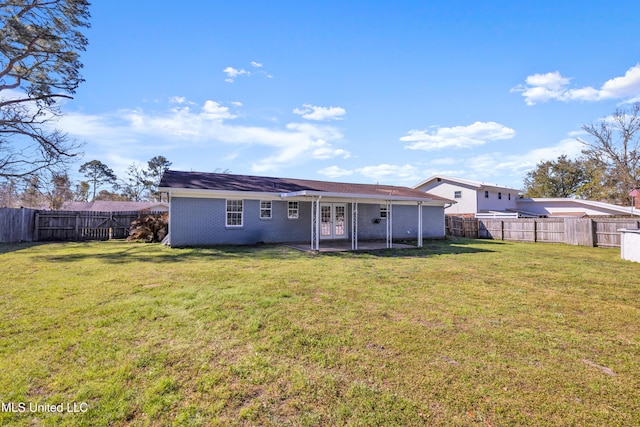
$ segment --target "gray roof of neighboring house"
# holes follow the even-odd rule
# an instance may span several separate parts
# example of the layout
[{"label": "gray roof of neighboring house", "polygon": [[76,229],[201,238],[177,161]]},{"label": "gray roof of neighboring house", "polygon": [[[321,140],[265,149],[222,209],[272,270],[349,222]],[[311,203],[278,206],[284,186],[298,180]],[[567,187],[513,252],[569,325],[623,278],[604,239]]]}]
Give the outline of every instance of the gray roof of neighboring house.
[{"label": "gray roof of neighboring house", "polygon": [[123,212],[134,211],[153,210],[156,208],[167,208],[169,204],[161,202],[141,202],[119,201],[96,201],[92,202],[64,202],[62,208],[59,210],[68,211],[81,211],[104,212]]},{"label": "gray roof of neighboring house", "polygon": [[171,189],[188,189],[277,193],[300,193],[305,192],[334,194],[371,196],[372,198],[409,199],[451,202],[450,200],[407,187],[371,184],[362,184],[270,177],[214,173],[187,172],[168,170],[164,174],[160,183],[160,188]]},{"label": "gray roof of neighboring house", "polygon": [[425,185],[433,181],[447,181],[471,187],[478,189],[487,188],[493,188],[498,189],[511,190],[515,192],[520,192],[521,190],[510,187],[503,186],[498,184],[493,184],[485,182],[472,180],[453,177],[449,176],[439,175],[435,175],[431,177],[414,186],[413,188],[417,188]]}]

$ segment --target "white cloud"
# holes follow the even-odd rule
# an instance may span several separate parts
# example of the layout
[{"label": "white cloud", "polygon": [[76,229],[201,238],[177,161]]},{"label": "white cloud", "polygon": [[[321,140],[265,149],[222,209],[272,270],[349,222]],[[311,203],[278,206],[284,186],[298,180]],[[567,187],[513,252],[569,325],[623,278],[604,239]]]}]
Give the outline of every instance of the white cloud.
[{"label": "white cloud", "polygon": [[424,130],[412,130],[405,136],[400,138],[400,141],[411,143],[404,147],[410,149],[435,150],[449,148],[468,148],[485,144],[490,141],[509,139],[515,136],[514,130],[496,122],[479,122],[479,121],[467,126],[458,126],[446,128],[438,128],[434,131]]},{"label": "white cloud", "polygon": [[512,92],[519,92],[525,99],[525,103],[530,106],[540,102],[546,102],[550,100],[555,100],[567,102],[572,101],[597,101],[609,99],[626,99],[630,98],[634,100],[640,98],[640,63],[626,71],[624,76],[616,77],[604,82],[599,89],[588,86],[580,88],[568,88],[571,78],[562,77],[558,71],[544,74],[535,74],[527,77],[526,82],[511,89]]},{"label": "white cloud", "polygon": [[[89,141],[93,147],[99,147],[101,151],[109,153],[132,152],[157,154],[157,150],[176,149],[193,151],[194,156],[203,156],[204,151],[212,147],[235,146],[234,150],[241,149],[253,156],[247,163],[253,159],[252,166],[255,171],[275,170],[284,166],[302,163],[310,159],[349,158],[350,152],[333,144],[344,137],[338,129],[327,125],[308,123],[290,123],[283,127],[270,127],[250,126],[233,123],[238,116],[230,111],[228,107],[216,101],[208,100],[198,107],[183,97],[172,97],[165,111],[146,111],[140,108],[123,110],[101,115],[88,115],[77,112],[64,113],[59,123],[59,127],[74,137]],[[259,150],[248,150],[248,148],[262,148]]]},{"label": "white cloud", "polygon": [[421,174],[416,166],[408,164],[402,165],[381,164],[379,165],[366,166],[350,170],[341,168],[337,166],[332,166],[319,170],[318,173],[331,178],[336,178],[358,174],[367,178],[371,181],[383,183],[393,181],[417,182],[421,178]]},{"label": "white cloud", "polygon": [[313,143],[311,155],[314,159],[328,159],[337,157],[341,157],[345,159],[350,158],[350,153],[343,149],[335,148],[330,144],[323,140],[320,139]]},{"label": "white cloud", "polygon": [[391,179],[397,179],[405,181],[408,180],[417,180],[419,176],[418,170],[415,166],[407,164],[405,165],[399,165],[381,164],[379,165],[362,167],[357,169],[357,172],[366,177],[381,182],[388,181]]},{"label": "white cloud", "polygon": [[521,154],[488,153],[472,157],[465,162],[467,167],[475,172],[480,176],[489,177],[499,175],[506,173],[523,176],[527,172],[535,168],[540,161],[555,160],[560,156],[564,154],[572,158],[579,156],[584,147],[575,137],[570,137],[559,141],[559,143],[553,146],[537,148]]},{"label": "white cloud", "polygon": [[[247,76],[251,76],[253,72],[242,69],[237,69],[233,67],[229,66],[222,70],[228,77],[224,81],[231,83],[235,82],[236,78],[243,75]],[[257,68],[258,69],[255,73],[263,75],[270,79],[274,77],[266,71],[262,70],[263,64],[255,61],[251,61],[250,64],[253,68]]]},{"label": "white cloud", "polygon": [[346,115],[346,109],[339,107],[321,107],[315,106],[308,104],[303,104],[303,109],[295,108],[293,111],[293,113],[300,115],[304,118],[310,120],[321,121],[338,120],[342,120],[342,116]]},{"label": "white cloud", "polygon": [[227,73],[227,77],[225,80],[226,82],[233,83],[237,77],[243,75],[247,75],[247,76],[251,74],[250,72],[243,69],[239,70],[229,66],[222,70],[226,75]]},{"label": "white cloud", "polygon": [[353,174],[354,172],[350,170],[339,168],[341,167],[335,166],[330,166],[317,171],[320,174],[326,176],[330,178],[337,178],[345,176],[349,176]]}]

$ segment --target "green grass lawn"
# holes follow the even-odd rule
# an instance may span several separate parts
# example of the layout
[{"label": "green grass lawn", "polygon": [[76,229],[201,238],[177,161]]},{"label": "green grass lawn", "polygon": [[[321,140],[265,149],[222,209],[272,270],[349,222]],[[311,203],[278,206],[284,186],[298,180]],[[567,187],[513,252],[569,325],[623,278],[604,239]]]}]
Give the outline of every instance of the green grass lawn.
[{"label": "green grass lawn", "polygon": [[[482,425],[589,426],[640,425],[640,264],[620,260],[619,250],[491,241],[457,240],[428,242],[423,249],[312,255],[281,247],[196,249],[173,249],[152,245],[111,242],[0,245],[0,379],[1,425],[35,426],[232,425],[314,426],[327,425]],[[31,405],[69,405],[78,412],[31,411]]]}]

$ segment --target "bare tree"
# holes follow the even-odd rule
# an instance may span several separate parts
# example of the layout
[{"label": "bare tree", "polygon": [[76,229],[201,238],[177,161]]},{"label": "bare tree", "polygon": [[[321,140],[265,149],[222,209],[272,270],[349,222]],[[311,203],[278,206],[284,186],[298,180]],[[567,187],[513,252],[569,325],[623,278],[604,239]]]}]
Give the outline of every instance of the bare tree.
[{"label": "bare tree", "polygon": [[628,200],[628,193],[635,188],[640,187],[640,103],[636,103],[628,108],[617,108],[613,115],[604,119],[597,123],[583,125],[582,129],[590,136],[589,140],[579,139],[587,148],[582,152],[593,160],[604,163],[609,177],[609,182],[615,183],[616,188],[612,188],[610,193],[616,202],[624,202]]},{"label": "bare tree", "polygon": [[148,182],[146,178],[146,171],[140,164],[134,163],[127,168],[126,172],[127,174],[120,185],[122,192],[122,196],[131,201],[141,201],[145,198],[145,194],[144,194],[148,187]]},{"label": "bare tree", "polygon": [[89,27],[89,2],[85,0],[12,0],[0,2],[0,177],[11,178],[34,175],[45,169],[56,168],[78,154],[79,145],[69,139],[66,134],[53,128],[52,123],[60,114],[58,99],[70,98],[83,80],[80,74],[82,65],[79,59],[80,52],[85,50],[88,41],[79,29]]}]

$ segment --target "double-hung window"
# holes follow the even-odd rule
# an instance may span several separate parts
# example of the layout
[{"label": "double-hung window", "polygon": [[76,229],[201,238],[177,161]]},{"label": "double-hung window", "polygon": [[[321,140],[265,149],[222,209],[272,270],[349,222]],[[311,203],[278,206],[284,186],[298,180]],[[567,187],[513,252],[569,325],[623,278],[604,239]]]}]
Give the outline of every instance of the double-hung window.
[{"label": "double-hung window", "polygon": [[291,219],[298,219],[299,217],[299,202],[295,201],[292,201],[288,202],[288,218]]},{"label": "double-hung window", "polygon": [[260,201],[260,219],[271,219],[272,217],[272,202],[270,201]]},{"label": "double-hung window", "polygon": [[226,200],[226,227],[243,227],[243,200]]},{"label": "double-hung window", "polygon": [[387,205],[380,205],[380,210],[379,215],[381,219],[387,219],[388,217],[388,210]]}]

